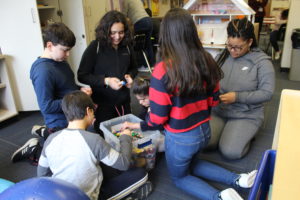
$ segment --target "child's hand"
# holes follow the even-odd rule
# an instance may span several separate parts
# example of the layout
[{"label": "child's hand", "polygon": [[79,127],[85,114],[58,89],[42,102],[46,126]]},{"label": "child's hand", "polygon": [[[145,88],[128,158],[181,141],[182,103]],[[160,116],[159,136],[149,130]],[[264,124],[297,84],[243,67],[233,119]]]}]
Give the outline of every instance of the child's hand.
[{"label": "child's hand", "polygon": [[126,86],[127,88],[131,88],[133,83],[133,81],[130,75],[128,74],[127,74],[124,76],[127,83]]},{"label": "child's hand", "polygon": [[223,94],[219,96],[219,97],[222,103],[223,102],[225,104],[230,104],[235,102],[236,100],[236,92],[229,92],[224,94]]},{"label": "child's hand", "polygon": [[124,130],[120,132],[120,136],[123,135],[133,136],[131,134],[132,131],[129,129],[124,129]]},{"label": "child's hand", "polygon": [[107,83],[109,87],[113,89],[114,90],[118,90],[123,86],[121,82],[118,78],[114,77],[106,77],[105,79],[105,83]]},{"label": "child's hand", "polygon": [[92,95],[92,89],[89,87],[81,87],[80,90],[90,96]]},{"label": "child's hand", "polygon": [[128,129],[140,129],[140,123],[136,123],[128,122],[127,121],[123,123],[121,129],[121,130]]}]

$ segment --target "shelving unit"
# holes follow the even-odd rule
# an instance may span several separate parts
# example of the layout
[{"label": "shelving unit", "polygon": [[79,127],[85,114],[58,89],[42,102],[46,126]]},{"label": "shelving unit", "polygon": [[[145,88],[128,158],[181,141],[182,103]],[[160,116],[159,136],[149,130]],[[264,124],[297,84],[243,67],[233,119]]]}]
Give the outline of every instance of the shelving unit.
[{"label": "shelving unit", "polygon": [[[45,25],[52,20],[56,22],[63,22],[73,31],[76,38],[76,44],[72,49],[68,61],[70,65],[76,74],[82,55],[87,46],[94,37],[94,33],[95,27],[101,17],[105,13],[105,9],[103,0],[99,1],[89,0],[28,0],[24,1],[16,0],[10,0],[0,5],[0,22],[1,26],[0,37],[0,44],[3,53],[9,55],[9,59],[5,59],[7,66],[14,66],[8,70],[12,76],[16,77],[16,80],[12,78],[13,84],[13,90],[16,104],[19,111],[31,111],[39,109],[34,90],[30,77],[30,69],[34,61],[43,53],[44,47],[42,37],[42,30],[41,25]],[[57,16],[57,11],[60,11],[64,14],[61,16]],[[48,5],[39,8],[38,5]],[[1,91],[8,89],[2,87]]]},{"label": "shelving unit", "polygon": [[6,84],[2,83],[0,83],[0,89],[7,87],[6,86]]},{"label": "shelving unit", "polygon": [[44,1],[45,3],[45,5],[41,4],[40,5],[37,0],[37,4],[37,8],[40,21],[41,27],[43,27],[47,25],[49,23],[56,22],[60,22],[62,21],[60,17],[60,16],[57,15],[59,8],[57,1],[49,0],[48,1]]},{"label": "shelving unit", "polygon": [[37,6],[38,10],[49,9],[55,9],[55,6],[45,6],[39,5]]},{"label": "shelving unit", "polygon": [[7,66],[5,62],[5,57],[4,55],[0,55],[0,122],[4,121],[5,120],[18,114],[13,96],[13,95],[10,83],[9,75],[7,70]]},{"label": "shelving unit", "polygon": [[245,16],[251,21],[254,22],[254,16],[255,12],[242,0],[190,0],[185,4],[183,8],[190,11],[191,15],[192,15],[197,27],[198,33],[202,43],[205,48],[214,49],[221,49],[225,48],[225,43],[227,39],[227,32],[226,30],[228,22],[233,19],[238,17]]}]

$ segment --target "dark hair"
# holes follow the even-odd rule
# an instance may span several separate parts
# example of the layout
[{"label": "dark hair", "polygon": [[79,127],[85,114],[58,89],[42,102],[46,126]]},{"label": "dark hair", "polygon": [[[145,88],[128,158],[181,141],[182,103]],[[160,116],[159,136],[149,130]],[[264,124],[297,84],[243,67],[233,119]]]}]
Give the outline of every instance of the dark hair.
[{"label": "dark hair", "polygon": [[159,55],[160,59],[165,63],[167,79],[166,87],[169,92],[173,92],[179,96],[185,96],[189,97],[209,92],[213,90],[222,76],[221,71],[214,60],[211,55],[204,50],[198,36],[195,24],[189,12],[180,8],[174,8],[167,12],[162,22],[160,32],[159,45],[160,43]]},{"label": "dark hair", "polygon": [[94,109],[94,104],[90,96],[81,91],[74,91],[65,95],[62,101],[62,109],[68,121],[79,120],[83,119],[85,117],[86,113],[86,108],[89,108]]},{"label": "dark hair", "polygon": [[113,10],[108,12],[107,12],[100,20],[95,30],[95,35],[100,44],[100,46],[110,46],[112,45],[111,36],[110,38],[111,28],[114,23],[122,23],[124,26],[124,31],[125,35],[123,39],[120,44],[125,46],[131,43],[132,41],[132,37],[127,21],[126,16],[122,13],[118,11]]},{"label": "dark hair", "polygon": [[290,9],[286,9],[282,11],[281,14],[281,18],[282,20],[286,20],[288,18],[289,10]]},{"label": "dark hair", "polygon": [[148,76],[139,76],[135,78],[133,83],[132,90],[133,94],[138,95],[149,95],[150,79],[150,77]]},{"label": "dark hair", "polygon": [[[252,39],[253,41],[250,47],[251,48],[253,48],[257,47],[257,43],[254,31],[254,27],[252,23],[246,18],[241,18],[243,19],[234,19],[230,21],[227,27],[227,37],[238,38],[240,38],[245,41]],[[217,62],[219,66],[222,66],[225,61],[229,55],[230,54],[228,50],[226,48],[221,54],[218,59]]]},{"label": "dark hair", "polygon": [[47,42],[51,42],[55,45],[61,44],[60,45],[68,47],[72,47],[75,45],[76,41],[76,39],[73,32],[64,24],[62,23],[55,23],[47,25],[43,30],[42,33],[44,45],[45,48],[47,43]]},{"label": "dark hair", "polygon": [[152,12],[150,8],[145,8],[145,10],[149,16],[150,17],[152,17]]},{"label": "dark hair", "polygon": [[256,47],[257,47],[257,43],[254,31],[254,27],[252,23],[246,18],[241,18],[243,19],[234,19],[230,21],[227,27],[227,33],[228,37],[230,37],[237,38],[235,37],[241,38],[246,41],[246,40],[253,39],[253,41],[251,47],[251,48]]}]

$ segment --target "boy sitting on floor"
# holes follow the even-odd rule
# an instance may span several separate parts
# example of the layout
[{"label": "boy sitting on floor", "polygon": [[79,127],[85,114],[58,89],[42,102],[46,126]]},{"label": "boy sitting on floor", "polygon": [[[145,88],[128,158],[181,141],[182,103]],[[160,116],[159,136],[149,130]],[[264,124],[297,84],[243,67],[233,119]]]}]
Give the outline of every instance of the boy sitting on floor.
[{"label": "boy sitting on floor", "polygon": [[[128,129],[122,132],[120,138],[121,150],[118,152],[112,148],[106,141],[97,134],[87,132],[86,129],[94,120],[94,104],[89,96],[80,91],[75,91],[66,95],[62,101],[62,109],[69,123],[67,128],[55,133],[51,134],[45,142],[39,162],[37,173],[38,176],[50,176],[68,181],[76,185],[88,195],[92,200],[103,199],[120,199],[128,195],[128,199],[143,199],[148,196],[152,189],[151,183],[147,181],[148,175],[142,168],[135,168],[129,169],[131,162],[132,138]],[[108,172],[103,172],[100,166],[100,162],[117,169],[125,171],[108,180],[103,179],[103,174]]]}]

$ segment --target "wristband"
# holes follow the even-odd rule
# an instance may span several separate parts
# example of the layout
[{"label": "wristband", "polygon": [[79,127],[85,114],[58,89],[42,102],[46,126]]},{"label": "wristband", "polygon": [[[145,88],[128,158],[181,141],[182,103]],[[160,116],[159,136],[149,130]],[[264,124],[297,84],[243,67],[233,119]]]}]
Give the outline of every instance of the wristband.
[{"label": "wristband", "polygon": [[105,81],[106,88],[110,87],[109,86],[109,84],[108,77],[104,79]]}]

